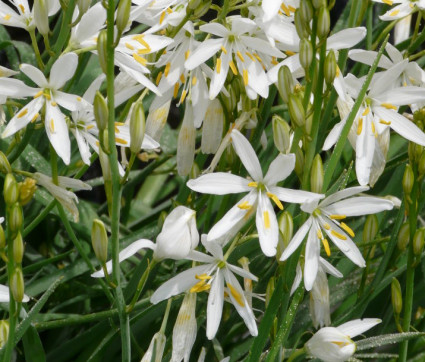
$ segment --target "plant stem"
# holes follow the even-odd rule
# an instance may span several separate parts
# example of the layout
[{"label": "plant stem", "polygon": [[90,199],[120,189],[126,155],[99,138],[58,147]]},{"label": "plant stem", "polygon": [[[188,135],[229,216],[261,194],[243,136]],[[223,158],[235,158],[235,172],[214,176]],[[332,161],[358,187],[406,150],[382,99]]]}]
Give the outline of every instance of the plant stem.
[{"label": "plant stem", "polygon": [[136,158],[136,153],[132,152],[130,156],[130,159],[128,164],[124,175],[121,181],[121,184],[125,184],[125,182],[126,182],[133,165]]},{"label": "plant stem", "polygon": [[30,36],[36,59],[39,67],[42,71],[44,68],[44,64],[41,58],[41,57],[38,45],[35,34],[35,30],[34,29],[29,31]]},{"label": "plant stem", "polygon": [[291,362],[295,360],[297,358],[305,354],[306,353],[304,348],[300,349],[298,349],[293,352],[288,359],[287,362]]},{"label": "plant stem", "polygon": [[54,207],[56,204],[56,199],[52,200],[47,206],[45,206],[42,212],[36,216],[36,218],[32,220],[30,224],[23,230],[22,236],[25,237],[47,216]]}]

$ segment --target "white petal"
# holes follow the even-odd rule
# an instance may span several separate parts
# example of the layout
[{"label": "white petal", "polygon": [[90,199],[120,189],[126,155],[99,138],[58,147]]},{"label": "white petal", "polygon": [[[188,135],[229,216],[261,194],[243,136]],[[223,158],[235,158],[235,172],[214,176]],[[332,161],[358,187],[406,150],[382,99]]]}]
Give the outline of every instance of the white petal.
[{"label": "white petal", "polygon": [[[243,74],[244,68],[248,73],[248,79],[247,90],[252,89],[254,94],[251,96],[247,93],[250,99],[257,99],[257,94],[264,98],[268,98],[269,88],[269,82],[266,74],[264,70],[262,65],[257,61],[254,62],[250,59],[245,61],[244,66],[238,57],[237,61],[239,70]],[[248,65],[246,68],[246,63]]]},{"label": "white petal", "polygon": [[331,264],[321,257],[319,258],[321,267],[323,268],[325,272],[335,277],[342,278],[343,276],[343,274]]},{"label": "white petal", "polygon": [[286,57],[285,56],[285,54],[284,54],[276,48],[270,46],[270,43],[264,40],[258,38],[246,36],[241,36],[240,38],[243,43],[246,47],[251,48],[258,52],[266,54],[270,56],[274,56],[280,58]]},{"label": "white petal", "polygon": [[20,80],[12,78],[0,78],[0,94],[3,96],[9,96],[17,98],[22,98],[30,96],[33,96],[41,90],[38,88],[33,88],[28,86]]},{"label": "white petal", "polygon": [[293,284],[292,285],[290,293],[290,296],[294,295],[293,294],[299,286],[301,282],[302,278],[302,270],[300,264],[301,263],[297,263],[296,269],[296,273]]},{"label": "white petal", "polygon": [[410,1],[406,1],[406,2],[394,7],[387,11],[384,15],[380,16],[380,19],[386,21],[391,21],[403,18],[408,15],[412,13],[414,9],[414,7],[410,7]]},{"label": "white petal", "polygon": [[264,17],[264,21],[268,21],[278,13],[281,3],[280,1],[272,0],[263,0],[262,3],[262,8],[264,12],[265,16]]},{"label": "white petal", "polygon": [[383,73],[383,76],[379,77],[379,79],[372,82],[370,87],[369,96],[374,97],[378,97],[387,90],[394,85],[402,72],[404,71],[408,64],[408,60],[406,58],[404,61],[396,64]]},{"label": "white petal", "polygon": [[76,95],[66,93],[59,91],[55,91],[54,94],[55,101],[60,105],[65,108],[71,111],[75,111],[82,108],[89,106],[89,103],[82,98]]},{"label": "white petal", "polygon": [[279,230],[275,212],[274,211],[269,198],[260,191],[259,196],[256,217],[256,225],[259,237],[260,246],[263,252],[266,256],[274,256],[276,253],[276,247],[278,242]]},{"label": "white petal", "polygon": [[327,49],[331,49],[336,50],[351,48],[362,40],[366,35],[367,31],[365,27],[358,27],[354,28],[344,29],[330,36],[327,40]]},{"label": "white petal", "polygon": [[375,318],[363,318],[365,319],[360,319],[347,322],[337,327],[338,330],[342,333],[349,336],[351,338],[361,334],[370,329],[376,325],[382,322],[382,320]]},{"label": "white petal", "polygon": [[241,160],[246,169],[254,181],[262,181],[263,176],[260,164],[257,156],[253,148],[247,138],[241,134],[237,129],[233,129],[231,133],[232,143],[234,147],[236,152]]},{"label": "white petal", "polygon": [[248,192],[252,190],[248,185],[249,181],[239,176],[228,173],[220,172],[215,173],[206,174],[194,179],[188,181],[187,186],[194,191],[203,193],[219,195],[224,195],[232,193]]},{"label": "white petal", "polygon": [[295,166],[295,154],[291,154],[285,155],[281,153],[272,161],[269,167],[268,171],[264,179],[265,184],[270,185],[274,185],[279,182],[287,178],[292,172]]},{"label": "white petal", "polygon": [[395,106],[407,105],[419,102],[423,102],[425,98],[425,89],[420,87],[411,86],[399,87],[388,91],[375,98],[379,99],[380,103],[389,103]]},{"label": "white petal", "polygon": [[57,105],[53,106],[49,100],[46,104],[45,127],[47,135],[53,147],[60,158],[62,158],[63,162],[67,165],[70,163],[70,155],[71,151],[70,146],[70,142],[67,124],[64,116]]},{"label": "white petal", "polygon": [[273,186],[268,188],[271,193],[276,195],[281,201],[293,203],[304,203],[324,198],[325,195],[301,190],[288,189],[281,187]]},{"label": "white petal", "polygon": [[35,83],[40,87],[44,88],[48,86],[48,84],[47,80],[42,72],[37,68],[29,64],[21,64],[20,66],[20,70],[26,75]]},{"label": "white petal", "polygon": [[395,63],[402,62],[403,60],[403,56],[400,51],[388,42],[385,48],[391,60]]},{"label": "white petal", "polygon": [[78,148],[81,155],[83,161],[86,165],[90,165],[90,160],[91,154],[89,146],[87,142],[82,135],[80,131],[76,128],[75,129],[71,129],[71,131],[74,135],[77,141]]},{"label": "white petal", "polygon": [[394,205],[391,201],[381,198],[369,196],[364,197],[360,196],[361,197],[355,197],[337,202],[333,203],[333,204],[326,207],[322,207],[322,209],[331,214],[339,215],[352,216],[359,216],[371,214],[393,209]]},{"label": "white petal", "polygon": [[185,64],[186,69],[192,70],[198,66],[205,62],[215,54],[221,47],[224,43],[225,39],[208,39],[199,45],[197,49],[192,53],[186,61]]},{"label": "white petal", "polygon": [[216,97],[223,87],[228,73],[229,67],[229,63],[231,59],[231,49],[228,49],[227,54],[223,52],[221,54],[219,60],[221,63],[218,68],[217,63],[211,80],[209,92],[209,97],[211,100],[216,98]]},{"label": "white petal", "polygon": [[83,190],[91,190],[92,188],[90,185],[80,180],[71,178],[69,177],[58,176],[58,185],[63,188],[70,188],[76,191]]},{"label": "white petal", "polygon": [[192,250],[188,255],[186,258],[187,259],[204,263],[213,263],[215,259],[212,257],[208,255],[195,250]]},{"label": "white petal", "polygon": [[[354,50],[350,50],[348,54],[349,58],[357,62],[360,62],[367,65],[371,66],[375,60],[377,56],[377,52],[359,49],[352,49]],[[378,67],[387,69],[392,68],[393,64],[390,59],[389,60],[387,56],[383,55],[382,55],[378,64]]]},{"label": "white petal", "polygon": [[210,33],[219,37],[225,38],[229,33],[229,30],[225,27],[222,25],[218,23],[208,23],[203,25],[202,25],[198,28],[202,31],[205,32]]},{"label": "white petal", "polygon": [[258,281],[258,278],[254,275],[246,270],[236,266],[235,265],[227,264],[227,268],[228,268],[234,273],[244,278],[247,278],[253,281]]},{"label": "white petal", "polygon": [[369,182],[374,154],[376,141],[375,136],[372,132],[372,126],[373,118],[371,114],[370,114],[363,118],[363,124],[361,133],[357,136],[356,141],[356,174],[360,185],[367,185]]},{"label": "white petal", "polygon": [[301,243],[304,239],[312,224],[313,220],[311,216],[300,228],[289,243],[287,247],[282,254],[280,258],[280,262],[285,260],[299,247]]},{"label": "white petal", "polygon": [[59,57],[53,65],[51,69],[50,74],[49,85],[55,89],[59,89],[63,87],[68,80],[71,79],[75,72],[78,65],[78,56],[74,53],[71,52]]},{"label": "white petal", "polygon": [[257,24],[252,20],[247,18],[239,17],[233,17],[231,21],[231,26],[232,32],[238,35],[246,33],[251,33],[257,26]]},{"label": "white petal", "polygon": [[221,319],[223,307],[224,297],[224,281],[222,269],[218,268],[212,282],[207,304],[207,338],[210,340],[214,338],[217,332]]},{"label": "white petal", "polygon": [[362,192],[369,190],[369,186],[357,186],[355,187],[347,188],[330,195],[323,200],[319,205],[322,209],[323,208],[338,201],[355,195]]},{"label": "white petal", "polygon": [[313,220],[313,225],[310,230],[307,241],[306,246],[305,255],[304,278],[304,284],[307,291],[311,290],[316,279],[317,274],[319,266],[320,246],[320,242],[316,234],[318,227],[315,220]]},{"label": "white petal", "polygon": [[347,120],[343,120],[335,125],[330,132],[325,140],[323,147],[323,150],[329,150],[331,147],[335,145],[339,138],[346,121]]},{"label": "white petal", "polygon": [[75,29],[75,39],[77,39],[79,43],[86,40],[93,38],[99,31],[104,25],[106,20],[106,12],[104,8],[101,3],[97,3],[86,12],[82,17]]},{"label": "white petal", "polygon": [[[9,287],[0,284],[0,302],[4,302],[7,303],[10,301],[9,294]],[[30,299],[25,293],[22,301],[24,302],[28,302]]]}]

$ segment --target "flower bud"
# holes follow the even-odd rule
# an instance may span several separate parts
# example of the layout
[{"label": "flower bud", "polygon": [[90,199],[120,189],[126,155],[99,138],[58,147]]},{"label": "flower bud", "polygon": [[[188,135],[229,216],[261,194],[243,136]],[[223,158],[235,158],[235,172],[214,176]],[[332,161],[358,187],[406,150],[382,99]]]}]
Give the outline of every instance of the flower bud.
[{"label": "flower bud", "polygon": [[288,153],[290,149],[291,145],[290,133],[291,129],[287,122],[284,119],[277,115],[274,115],[272,119],[273,135],[274,143],[277,149],[282,153]]},{"label": "flower bud", "polygon": [[301,179],[303,174],[304,168],[304,155],[302,149],[297,145],[295,149],[296,160],[295,165],[295,172],[300,179]]},{"label": "flower bud", "polygon": [[196,224],[195,211],[183,206],[178,206],[166,217],[161,231],[157,237],[156,242],[156,247],[154,253],[154,259],[159,260],[169,258],[177,260],[184,259],[192,250],[196,248],[199,242],[199,235]]},{"label": "flower bud", "polygon": [[401,313],[402,309],[402,298],[401,287],[397,279],[393,277],[391,285],[391,298],[394,311],[395,314],[398,315]]},{"label": "flower bud", "polygon": [[100,146],[106,154],[110,154],[109,138],[108,133],[109,135],[108,129],[104,129],[106,130],[100,132],[99,135]]},{"label": "flower bud", "polygon": [[145,115],[143,106],[142,102],[136,102],[133,108],[130,119],[130,150],[134,153],[138,153],[141,149],[145,133]]},{"label": "flower bud", "polygon": [[301,13],[299,9],[297,9],[294,14],[294,22],[297,33],[300,39],[307,38],[308,38],[311,31],[309,24],[305,22],[302,18]]},{"label": "flower bud", "polygon": [[310,0],[301,0],[300,4],[299,9],[301,16],[302,20],[306,23],[308,23],[312,20],[313,16],[313,7]]},{"label": "flower bud", "polygon": [[409,142],[408,147],[408,154],[410,163],[413,164],[418,162],[421,156],[423,149],[423,147],[422,146],[412,142]]},{"label": "flower bud", "polygon": [[323,184],[324,173],[322,160],[319,154],[317,154],[314,159],[312,165],[310,177],[310,185],[311,191],[317,193],[321,193]]},{"label": "flower bud", "polygon": [[301,39],[300,44],[299,57],[300,63],[307,73],[307,71],[312,61],[313,57],[313,48],[311,43],[308,39],[305,38]]},{"label": "flower bud", "polygon": [[319,10],[318,16],[317,27],[317,34],[320,40],[321,39],[327,37],[328,34],[330,30],[330,15],[329,10],[326,6],[322,6]]},{"label": "flower bud", "polygon": [[314,8],[318,9],[324,6],[326,6],[326,0],[312,0],[312,5],[313,3]]},{"label": "flower bud", "polygon": [[99,34],[97,40],[97,45],[98,59],[103,72],[106,74],[107,72],[107,56],[108,52],[107,45],[107,32],[106,30],[102,30]]},{"label": "flower bud", "polygon": [[267,307],[270,302],[270,301],[275,289],[275,277],[272,276],[269,280],[267,284],[266,290],[265,301],[265,306],[267,309]]},{"label": "flower bud", "polygon": [[130,12],[131,8],[131,0],[120,0],[118,3],[116,19],[116,26],[119,34],[122,34],[126,28],[129,21]]},{"label": "flower bud", "polygon": [[17,233],[20,229],[22,225],[23,221],[23,217],[22,210],[21,206],[17,203],[16,203],[11,206],[11,207],[9,211],[8,220],[10,230],[13,234]]},{"label": "flower bud", "polygon": [[283,211],[278,219],[278,224],[279,230],[281,234],[284,245],[285,249],[286,248],[292,238],[293,234],[294,225],[292,216],[288,211]]},{"label": "flower bud", "polygon": [[96,257],[99,261],[102,264],[106,263],[107,259],[108,251],[108,239],[105,227],[103,222],[98,219],[93,220],[91,234],[91,238],[92,244]]},{"label": "flower bud", "polygon": [[7,205],[11,205],[17,202],[19,198],[19,188],[14,176],[10,173],[8,173],[5,178],[3,191],[4,199]]},{"label": "flower bud", "polygon": [[0,151],[0,172],[2,172],[4,174],[12,173],[12,169],[8,160],[6,156],[3,152]]},{"label": "flower bud", "polygon": [[50,30],[49,28],[48,13],[48,8],[47,1],[45,0],[34,0],[33,10],[34,18],[34,22],[36,26],[39,31],[43,36],[47,36]]},{"label": "flower bud", "polygon": [[416,230],[413,240],[413,251],[415,256],[420,256],[422,252],[424,245],[425,239],[424,241],[425,235],[425,229],[423,228]]},{"label": "flower bud", "polygon": [[299,127],[300,127],[304,126],[305,122],[305,114],[304,107],[303,107],[301,99],[297,96],[293,94],[289,94],[289,100],[288,104],[289,112],[291,119],[292,122]]},{"label": "flower bud", "polygon": [[222,107],[217,97],[209,103],[204,119],[202,129],[202,136],[201,149],[203,153],[208,154],[215,154],[219,148],[222,138],[224,118],[223,111]]},{"label": "flower bud", "polygon": [[30,202],[37,188],[35,179],[30,178],[26,177],[24,181],[18,184],[19,188],[19,202],[21,206],[23,206]]},{"label": "flower bud", "polygon": [[16,302],[22,302],[24,298],[24,282],[22,270],[20,268],[16,268],[13,272],[10,282],[10,288],[12,292],[13,298],[14,298]]},{"label": "flower bud", "polygon": [[366,218],[365,222],[362,237],[363,235],[363,242],[369,242],[374,240],[379,230],[379,226],[378,219],[376,215],[377,214],[371,214],[366,217]]},{"label": "flower bud", "polygon": [[280,68],[278,72],[278,78],[277,87],[280,95],[282,99],[285,103],[289,103],[289,96],[292,92],[294,88],[294,82],[292,74],[288,66],[285,65]]},{"label": "flower bud", "polygon": [[5,345],[8,339],[9,333],[9,328],[10,328],[8,320],[1,320],[0,323],[0,349],[2,349]]},{"label": "flower bud", "polygon": [[423,151],[418,162],[418,172],[420,176],[424,176],[425,174],[425,151]]},{"label": "flower bud", "polygon": [[178,138],[177,151],[177,166],[178,174],[182,176],[188,175],[192,167],[194,159],[196,135],[196,132],[193,121],[193,108],[191,104],[187,102],[184,116],[182,125],[179,134]]},{"label": "flower bud", "polygon": [[6,246],[6,240],[4,230],[2,226],[0,224],[0,250],[4,249]]},{"label": "flower bud", "polygon": [[412,168],[409,163],[408,165],[407,163],[405,170],[402,181],[403,190],[408,201],[411,202],[410,198],[410,194],[412,190],[414,181],[414,174]]},{"label": "flower bud", "polygon": [[405,222],[401,227],[398,235],[397,246],[400,251],[404,251],[406,248],[409,242],[409,236],[410,230],[409,223]]},{"label": "flower bud", "polygon": [[22,263],[23,256],[24,252],[24,245],[21,233],[18,233],[18,234],[14,240],[13,243],[13,256],[15,263],[19,264]]},{"label": "flower bud", "polygon": [[328,85],[332,84],[336,76],[337,68],[337,64],[335,54],[333,50],[330,50],[325,59],[324,66],[324,75],[327,86]]},{"label": "flower bud", "polygon": [[196,19],[197,20],[204,15],[205,15],[210,8],[212,1],[210,0],[190,0],[187,7],[186,12],[188,14],[192,13],[192,18]]},{"label": "flower bud", "polygon": [[108,128],[108,121],[109,113],[107,104],[105,99],[99,91],[97,91],[94,99],[93,108],[95,118],[98,129],[102,132],[103,131]]}]

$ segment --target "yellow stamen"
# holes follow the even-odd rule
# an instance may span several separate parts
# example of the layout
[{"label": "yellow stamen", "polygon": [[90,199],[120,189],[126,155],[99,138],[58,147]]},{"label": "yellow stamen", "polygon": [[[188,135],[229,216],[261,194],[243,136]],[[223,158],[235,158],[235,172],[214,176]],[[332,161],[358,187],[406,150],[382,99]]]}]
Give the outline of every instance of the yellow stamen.
[{"label": "yellow stamen", "polygon": [[50,121],[50,129],[53,134],[55,132],[55,128],[54,121],[52,118]]},{"label": "yellow stamen", "polygon": [[185,78],[183,72],[180,76],[180,78],[179,78],[182,84],[183,83],[184,85],[185,81]]},{"label": "yellow stamen", "polygon": [[248,78],[248,72],[245,68],[243,71],[243,77],[244,85],[247,86],[248,84],[249,79]]},{"label": "yellow stamen", "polygon": [[127,42],[125,43],[125,47],[131,50],[134,50],[135,49],[134,46]]},{"label": "yellow stamen", "polygon": [[174,87],[173,96],[175,98],[177,97],[179,88],[179,83],[177,82]]},{"label": "yellow stamen", "polygon": [[363,118],[359,118],[358,122],[357,135],[360,135],[362,131],[363,125]]},{"label": "yellow stamen", "polygon": [[147,64],[147,60],[144,58],[140,56],[136,53],[133,53],[133,58],[140,64],[144,66]]},{"label": "yellow stamen", "polygon": [[25,116],[28,112],[28,108],[26,108],[22,110],[17,116],[17,118],[21,118]]},{"label": "yellow stamen", "polygon": [[320,229],[317,230],[317,235],[319,239],[323,239],[323,235]]},{"label": "yellow stamen", "polygon": [[201,281],[197,283],[189,290],[191,294],[192,293],[195,293],[203,291],[206,286],[206,285],[210,285],[208,284],[206,284],[206,280],[201,280]]},{"label": "yellow stamen", "polygon": [[31,123],[35,122],[38,117],[39,117],[39,113],[36,113],[31,120]]},{"label": "yellow stamen", "polygon": [[49,92],[48,91],[44,91],[43,96],[44,94],[44,96],[47,100],[51,100],[51,96]]},{"label": "yellow stamen", "polygon": [[237,69],[232,59],[229,63],[229,65],[234,75],[237,75],[238,73]]},{"label": "yellow stamen", "polygon": [[331,230],[331,234],[340,239],[341,240],[347,240],[347,237],[344,235],[334,230]]},{"label": "yellow stamen", "polygon": [[371,123],[371,129],[373,134],[377,133],[376,132],[375,126],[373,120]]},{"label": "yellow stamen", "polygon": [[385,125],[391,125],[391,122],[390,121],[386,121],[382,119],[378,122]]},{"label": "yellow stamen", "polygon": [[168,62],[165,67],[164,72],[165,77],[166,77],[168,76],[171,64],[172,63]]},{"label": "yellow stamen", "polygon": [[120,131],[118,127],[116,126],[114,127],[115,133],[120,133]]},{"label": "yellow stamen", "polygon": [[243,297],[236,289],[236,288],[232,286],[232,285],[228,283],[227,285],[229,289],[232,296],[241,307],[244,307],[245,305]]},{"label": "yellow stamen", "polygon": [[283,3],[282,2],[281,8],[283,12],[284,12],[286,16],[290,16],[290,9]]},{"label": "yellow stamen", "polygon": [[11,17],[11,14],[6,14],[4,17],[4,18],[7,22]]},{"label": "yellow stamen", "polygon": [[330,230],[330,225],[327,223],[323,224],[323,225],[326,230]]},{"label": "yellow stamen", "polygon": [[81,102],[82,100],[82,98],[80,97],[75,98],[77,99],[77,101]]},{"label": "yellow stamen", "polygon": [[322,239],[321,240],[323,245],[326,253],[328,257],[332,254],[331,253],[328,241],[326,241],[328,240],[324,238]]},{"label": "yellow stamen", "polygon": [[285,50],[285,54],[289,56],[292,56],[296,54],[295,52],[287,50],[286,52]]},{"label": "yellow stamen", "polygon": [[116,144],[117,143],[123,144],[126,145],[129,143],[127,141],[121,138],[115,137]]},{"label": "yellow stamen", "polygon": [[393,1],[391,0],[382,0],[382,2],[390,6],[394,5],[393,4]]},{"label": "yellow stamen", "polygon": [[146,48],[146,49],[143,50],[149,52],[151,51],[150,45],[144,40],[144,35],[142,34],[137,35],[133,36],[133,39],[137,41]]},{"label": "yellow stamen", "polygon": [[346,218],[346,215],[333,214],[329,216],[331,219],[336,220],[341,220]]},{"label": "yellow stamen", "polygon": [[246,55],[254,62],[256,61],[256,59],[251,53],[247,52],[246,51]]},{"label": "yellow stamen", "polygon": [[248,201],[244,201],[243,203],[237,205],[238,207],[239,208],[243,210],[247,210],[251,208],[251,206]]},{"label": "yellow stamen", "polygon": [[262,60],[258,54],[254,53],[253,52],[253,56],[260,62],[262,62]]},{"label": "yellow stamen", "polygon": [[86,130],[89,130],[95,127],[94,126],[93,124],[88,126],[87,125]]},{"label": "yellow stamen", "polygon": [[275,194],[268,192],[267,191],[266,195],[273,200],[280,210],[283,210],[283,206],[281,202]]},{"label": "yellow stamen", "polygon": [[159,85],[160,81],[162,77],[162,73],[163,75],[162,71],[160,71],[157,76],[156,81],[156,85]]},{"label": "yellow stamen", "polygon": [[190,54],[190,50],[187,50],[185,53],[185,60],[187,60]]},{"label": "yellow stamen", "polygon": [[240,51],[237,51],[236,53],[240,60],[243,62],[245,61],[243,56],[242,55]]},{"label": "yellow stamen", "polygon": [[264,223],[265,228],[268,229],[270,228],[270,220],[268,211],[264,211],[263,213]]},{"label": "yellow stamen", "polygon": [[296,8],[290,5],[288,5],[288,10],[289,8],[290,12],[295,13],[296,9]]},{"label": "yellow stamen", "polygon": [[192,78],[192,86],[195,86],[197,82],[197,78],[198,77],[194,76]]},{"label": "yellow stamen", "polygon": [[160,16],[160,18],[159,23],[162,24],[165,18],[166,13],[164,12],[166,11],[163,11]]},{"label": "yellow stamen", "polygon": [[368,115],[370,111],[370,109],[371,108],[367,107],[362,114],[364,116]]},{"label": "yellow stamen", "polygon": [[351,228],[349,226],[343,222],[341,222],[340,225],[352,238],[353,236],[354,238],[355,234]]},{"label": "yellow stamen", "polygon": [[40,97],[43,93],[43,91],[41,90],[35,94],[33,98],[35,99],[36,98]]},{"label": "yellow stamen", "polygon": [[115,122],[115,126],[124,126],[125,124],[126,123],[120,122]]},{"label": "yellow stamen", "polygon": [[217,74],[219,74],[221,69],[221,58],[218,58],[216,64],[216,70]]},{"label": "yellow stamen", "polygon": [[336,74],[336,78],[338,78],[340,74],[340,69],[337,65]]},{"label": "yellow stamen", "polygon": [[179,103],[183,103],[185,99],[187,94],[187,90],[185,88],[182,92],[181,96],[180,101]]},{"label": "yellow stamen", "polygon": [[273,56],[271,62],[272,65],[277,65],[278,63],[277,59],[275,59],[277,58]]},{"label": "yellow stamen", "polygon": [[221,46],[221,49],[223,53],[227,54],[227,51],[225,47],[223,46]]},{"label": "yellow stamen", "polygon": [[258,183],[256,182],[252,182],[248,183],[249,188],[250,187],[254,187],[257,188],[258,187]]},{"label": "yellow stamen", "polygon": [[390,103],[382,103],[381,106],[386,108],[389,109],[398,110],[396,109],[398,108]]},{"label": "yellow stamen", "polygon": [[401,10],[397,9],[393,11],[388,15],[392,16],[396,16],[400,11]]},{"label": "yellow stamen", "polygon": [[195,275],[195,277],[196,279],[201,280],[208,280],[212,279],[212,277],[204,273],[205,274]]},{"label": "yellow stamen", "polygon": [[57,106],[57,103],[53,101],[54,102],[49,103],[54,107]]},{"label": "yellow stamen", "polygon": [[22,12],[23,13],[25,13],[25,9],[23,5],[21,4],[18,5]]}]

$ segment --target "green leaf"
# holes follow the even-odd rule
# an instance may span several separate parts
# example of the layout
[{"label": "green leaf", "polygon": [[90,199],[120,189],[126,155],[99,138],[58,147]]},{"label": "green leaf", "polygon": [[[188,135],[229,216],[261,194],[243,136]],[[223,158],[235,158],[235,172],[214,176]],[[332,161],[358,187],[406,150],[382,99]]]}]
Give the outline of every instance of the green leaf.
[{"label": "green leaf", "polygon": [[393,344],[412,339],[419,337],[425,336],[425,333],[419,332],[406,332],[404,333],[400,333],[377,336],[372,337],[356,342],[357,347],[356,351],[361,351],[366,349],[379,347],[384,345]]},{"label": "green leaf", "polygon": [[42,362],[46,361],[46,357],[43,346],[37,331],[33,326],[30,326],[24,335],[22,339],[24,348],[25,360],[27,362]]}]

